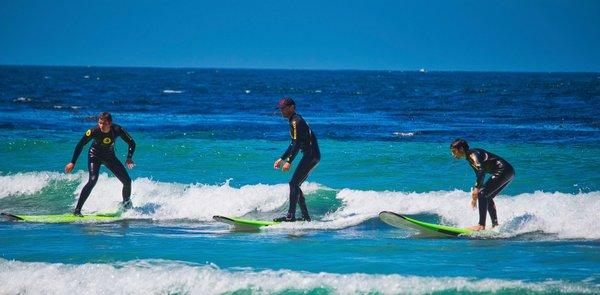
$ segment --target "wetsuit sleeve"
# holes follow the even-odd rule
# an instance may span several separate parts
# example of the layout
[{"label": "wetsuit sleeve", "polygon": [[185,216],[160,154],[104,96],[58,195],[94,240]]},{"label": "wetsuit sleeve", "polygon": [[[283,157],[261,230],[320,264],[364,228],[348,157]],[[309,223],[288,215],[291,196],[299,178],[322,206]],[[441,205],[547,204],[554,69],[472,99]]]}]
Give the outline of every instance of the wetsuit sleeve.
[{"label": "wetsuit sleeve", "polygon": [[483,168],[481,164],[481,160],[479,156],[479,153],[475,152],[474,152],[469,155],[469,160],[470,164],[476,175],[476,181],[475,186],[476,188],[480,188],[483,186],[483,182],[485,173]]},{"label": "wetsuit sleeve", "polygon": [[308,138],[308,126],[303,120],[293,119],[290,125],[290,130],[291,142],[287,149],[281,157],[284,160],[291,163],[294,159],[300,149],[302,142],[305,142]]},{"label": "wetsuit sleeve", "polygon": [[75,164],[83,148],[93,137],[93,130],[89,128],[80,140],[78,144],[76,145],[71,161],[71,163]]},{"label": "wetsuit sleeve", "polygon": [[289,158],[290,153],[293,148],[294,144],[294,142],[292,141],[286,150],[282,155],[280,158],[288,162],[292,162],[291,161]]},{"label": "wetsuit sleeve", "polygon": [[130,135],[123,127],[120,127],[118,128],[119,132],[119,136],[128,144],[128,148],[127,159],[131,159],[135,150],[136,146],[136,144],[132,137]]}]

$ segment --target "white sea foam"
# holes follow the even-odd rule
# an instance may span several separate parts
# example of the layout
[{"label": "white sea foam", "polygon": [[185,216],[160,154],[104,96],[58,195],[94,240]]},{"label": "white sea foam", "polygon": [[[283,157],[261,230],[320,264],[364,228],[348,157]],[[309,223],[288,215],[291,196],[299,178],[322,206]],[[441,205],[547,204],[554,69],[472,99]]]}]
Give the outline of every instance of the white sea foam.
[{"label": "white sea foam", "polygon": [[[159,220],[178,219],[191,219],[201,221],[211,221],[213,215],[240,216],[254,212],[271,212],[285,205],[288,198],[288,184],[268,185],[263,184],[247,185],[237,188],[230,186],[229,181],[220,185],[192,184],[167,183],[154,181],[147,178],[138,178],[132,182],[132,200],[135,206],[141,209],[128,212],[126,216],[137,218],[150,218]],[[116,206],[121,199],[122,184],[115,178],[103,173],[99,178],[98,182],[84,206],[84,211],[102,211]],[[315,184],[305,183],[302,189],[307,193],[311,193],[317,190],[319,186]],[[86,183],[82,182],[74,194],[74,202]]]},{"label": "white sea foam", "polygon": [[20,97],[18,98],[13,100],[13,102],[30,102],[33,100],[30,98],[24,97]]},{"label": "white sea foam", "polygon": [[[154,181],[147,178],[137,178],[132,183],[132,200],[135,206],[142,210],[127,212],[128,217],[157,219],[157,220],[180,219],[191,219],[201,221],[211,221],[213,215],[242,216],[249,213],[273,212],[285,206],[288,196],[288,184],[267,185],[265,184],[247,185],[237,188],[230,185],[229,181],[219,185],[170,183]],[[31,172],[6,175],[0,175],[0,199],[8,196],[29,195],[39,192],[54,181],[78,181],[79,185],[74,191],[70,192],[74,205],[87,181],[88,174],[82,170],[72,174],[65,174],[57,172]],[[101,173],[94,189],[84,205],[83,212],[86,213],[116,208],[122,200],[122,185],[118,179],[105,173]],[[303,183],[302,190],[309,195],[322,187],[315,183]]]},{"label": "white sea foam", "polygon": [[[265,218],[272,217],[287,207],[289,189],[287,184],[268,185],[260,184],[232,187],[228,182],[218,185],[169,183],[139,177],[132,182],[132,201],[138,210],[128,211],[126,217],[161,220],[186,219],[201,221],[211,221],[213,215],[239,216],[248,215]],[[514,196],[499,195],[495,200],[501,225],[496,236],[503,238],[538,232],[564,239],[600,239],[600,192],[568,194],[558,192],[552,193],[538,191]],[[457,190],[414,193],[387,191],[369,191],[342,189],[335,196],[342,203],[337,209],[322,216],[313,216],[313,222],[286,223],[267,228],[267,230],[314,229],[339,229],[351,227],[377,217],[380,211],[391,211],[407,214],[434,214],[440,216],[443,224],[461,227],[477,224],[478,213],[469,208],[469,193]],[[80,171],[72,176],[56,172],[36,172],[0,175],[0,199],[8,196],[29,195],[39,192],[54,181],[79,181],[76,191],[70,192],[74,205],[87,179],[87,173]],[[83,212],[104,211],[116,207],[121,200],[122,186],[117,178],[102,173],[98,182],[84,206]],[[308,198],[317,191],[328,189],[316,183],[305,183],[302,187]]]},{"label": "white sea foam", "polygon": [[0,175],[0,199],[10,196],[17,195],[30,195],[41,191],[44,187],[48,186],[51,181],[56,180],[73,180],[82,178],[82,174],[68,175],[56,172],[29,172],[25,173],[20,173],[5,175]]},{"label": "white sea foam", "polygon": [[304,292],[315,290],[335,294],[377,293],[384,294],[419,294],[441,292],[500,292],[504,291],[517,292],[566,293],[596,293],[600,291],[599,287],[585,282],[574,283],[561,281],[525,282],[518,280],[480,279],[461,277],[432,277],[353,273],[349,274],[319,273],[285,270],[221,269],[213,264],[199,265],[163,260],[142,260],[111,264],[91,264],[75,265],[56,263],[26,262],[4,260],[0,258],[0,292],[8,294],[59,294],[84,292],[88,294],[219,294],[238,291],[246,293],[271,294],[287,291]]},{"label": "white sea foam", "polygon": [[395,136],[402,137],[410,137],[414,136],[414,132],[395,132],[393,133]]},{"label": "white sea foam", "polygon": [[185,92],[181,90],[176,90],[166,89],[162,91],[164,92],[162,93],[169,94],[179,94]]},{"label": "white sea foam", "polygon": [[[600,192],[580,193],[575,195],[560,193],[538,192],[522,194],[515,196],[499,196],[494,199],[496,204],[501,225],[498,230],[500,237],[510,237],[526,233],[539,232],[556,235],[560,238],[571,238],[600,239]],[[320,222],[304,223],[303,227],[322,229],[331,229],[342,228],[359,224],[369,219],[376,218],[381,211],[391,211],[406,214],[422,214],[426,213],[435,214],[441,217],[443,223],[460,227],[476,224],[478,220],[478,213],[469,208],[470,193],[458,190],[417,193],[364,191],[344,189],[335,196],[342,201],[342,206],[337,210],[325,216]],[[297,225],[285,225],[292,228]]]}]

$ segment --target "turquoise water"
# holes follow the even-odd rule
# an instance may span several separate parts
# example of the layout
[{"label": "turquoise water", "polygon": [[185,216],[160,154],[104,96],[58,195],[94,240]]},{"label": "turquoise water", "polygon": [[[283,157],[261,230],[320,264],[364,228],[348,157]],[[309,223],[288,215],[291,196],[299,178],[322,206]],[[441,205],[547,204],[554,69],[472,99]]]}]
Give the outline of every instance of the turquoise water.
[{"label": "turquoise water", "polygon": [[[93,117],[101,100],[114,110],[115,121],[127,128],[137,142],[132,189],[133,210],[124,213],[125,220],[113,223],[35,224],[0,221],[0,293],[62,294],[66,292],[156,294],[297,294],[498,293],[503,294],[542,293],[600,293],[600,157],[598,119],[598,83],[593,76],[544,76],[540,74],[496,74],[490,83],[488,74],[440,73],[425,79],[417,73],[381,73],[379,78],[371,72],[307,72],[235,71],[206,79],[178,79],[190,70],[98,69],[89,70],[112,82],[107,86],[82,78],[83,68],[2,68],[0,135],[0,211],[24,214],[57,214],[71,211],[87,178],[85,155],[80,156],[73,175],[61,173],[82,133],[94,124]],[[477,223],[477,213],[469,208],[469,190],[476,178],[465,160],[453,160],[447,146],[457,136],[466,137],[472,146],[485,148],[506,158],[516,169],[516,178],[496,199],[501,226],[486,238],[424,238],[406,230],[391,227],[377,219],[379,211],[401,212],[422,220],[463,227]],[[304,116],[318,135],[323,159],[303,187],[313,222],[276,225],[254,233],[234,232],[226,225],[211,221],[214,214],[269,220],[286,212],[289,174],[273,169],[272,164],[288,145],[286,121],[271,111],[279,91],[295,91]],[[103,167],[100,179],[84,207],[84,212],[115,210],[120,199],[120,182]],[[527,103],[501,108],[502,116],[495,116],[488,110],[474,113],[476,118],[461,116],[469,102],[481,105],[480,99],[501,99],[507,92],[517,96]],[[422,93],[376,91],[403,79],[413,84]],[[446,93],[464,99],[453,106],[444,102]],[[223,106],[222,96],[243,104],[230,109]],[[122,159],[128,148],[119,140],[116,151]],[[558,80],[573,87],[564,89],[547,87]],[[412,111],[396,108],[393,100],[409,104]],[[333,97],[344,103],[337,108],[330,104]],[[471,90],[478,84],[485,94]],[[369,78],[368,86],[356,82]],[[580,111],[582,102],[592,107]],[[272,77],[281,82],[266,83]],[[348,109],[349,101],[357,110]]]}]

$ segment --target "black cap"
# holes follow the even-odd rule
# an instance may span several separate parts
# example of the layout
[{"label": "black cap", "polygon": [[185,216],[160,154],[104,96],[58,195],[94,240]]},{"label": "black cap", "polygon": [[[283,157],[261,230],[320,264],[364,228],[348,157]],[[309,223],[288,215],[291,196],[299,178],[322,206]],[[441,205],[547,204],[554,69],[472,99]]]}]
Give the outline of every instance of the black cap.
[{"label": "black cap", "polygon": [[288,97],[287,97],[279,100],[278,104],[276,109],[280,109],[284,107],[293,106],[291,105],[295,106],[295,104],[294,100]]}]

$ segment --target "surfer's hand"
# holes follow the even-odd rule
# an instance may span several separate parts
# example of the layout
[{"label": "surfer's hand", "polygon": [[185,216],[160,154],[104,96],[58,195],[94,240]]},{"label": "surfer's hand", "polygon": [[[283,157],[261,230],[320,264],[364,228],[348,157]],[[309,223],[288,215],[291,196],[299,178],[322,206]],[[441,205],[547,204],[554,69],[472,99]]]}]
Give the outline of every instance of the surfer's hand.
[{"label": "surfer's hand", "polygon": [[273,167],[277,170],[281,165],[282,159],[280,158],[281,159],[277,159],[274,163]]},{"label": "surfer's hand", "polygon": [[287,162],[285,162],[282,168],[283,173],[284,172],[288,171],[291,167],[291,163]]},{"label": "surfer's hand", "polygon": [[473,210],[475,210],[477,205],[477,198],[472,198],[471,201],[471,206]]},{"label": "surfer's hand", "polygon": [[134,166],[135,168],[135,164],[132,159],[127,159],[126,162],[127,167],[130,169],[132,169]]},{"label": "surfer's hand", "polygon": [[477,199],[479,194],[480,190],[479,188],[472,188],[472,190],[471,194],[472,198],[473,198]]},{"label": "surfer's hand", "polygon": [[65,173],[71,173],[74,167],[74,163],[68,163],[65,167],[64,169]]}]

